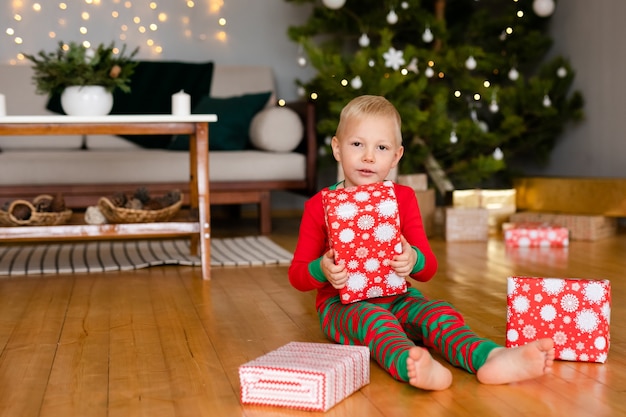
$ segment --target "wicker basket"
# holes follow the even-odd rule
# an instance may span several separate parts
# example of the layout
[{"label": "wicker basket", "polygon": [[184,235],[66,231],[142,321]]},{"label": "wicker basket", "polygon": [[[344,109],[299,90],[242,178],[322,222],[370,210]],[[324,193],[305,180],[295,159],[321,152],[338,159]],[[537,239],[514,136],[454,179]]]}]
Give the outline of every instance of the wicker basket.
[{"label": "wicker basket", "polygon": [[[24,200],[14,200],[9,206],[7,211],[0,210],[0,225],[7,226],[40,226],[61,225],[67,223],[72,215],[72,210],[68,209],[61,212],[37,212],[35,207],[31,202]],[[31,214],[28,220],[22,220],[15,217],[13,213],[15,208],[18,205],[25,205],[30,211]],[[52,198],[51,196],[43,195],[38,197],[34,200],[35,204],[38,198]]]},{"label": "wicker basket", "polygon": [[157,210],[142,210],[125,208],[116,206],[106,197],[101,197],[98,202],[98,208],[107,220],[108,223],[145,223],[166,221],[172,218],[181,208],[183,200],[182,195],[179,201],[165,208]]}]

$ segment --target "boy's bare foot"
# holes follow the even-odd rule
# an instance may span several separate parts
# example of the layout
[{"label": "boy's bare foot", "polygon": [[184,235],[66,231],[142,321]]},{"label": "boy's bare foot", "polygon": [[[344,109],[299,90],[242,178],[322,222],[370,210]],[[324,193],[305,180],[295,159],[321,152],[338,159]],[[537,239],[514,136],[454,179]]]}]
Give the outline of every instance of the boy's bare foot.
[{"label": "boy's bare foot", "polygon": [[477,371],[477,377],[480,382],[486,384],[504,384],[531,379],[541,376],[550,372],[555,356],[554,343],[551,338],[544,338],[516,348],[496,348],[489,353],[487,360],[483,366]]},{"label": "boy's bare foot", "polygon": [[407,361],[407,367],[409,378],[409,384],[415,387],[426,390],[443,390],[449,388],[452,382],[452,375],[450,371],[438,362],[434,360],[428,351],[423,348],[415,346],[410,349]]}]

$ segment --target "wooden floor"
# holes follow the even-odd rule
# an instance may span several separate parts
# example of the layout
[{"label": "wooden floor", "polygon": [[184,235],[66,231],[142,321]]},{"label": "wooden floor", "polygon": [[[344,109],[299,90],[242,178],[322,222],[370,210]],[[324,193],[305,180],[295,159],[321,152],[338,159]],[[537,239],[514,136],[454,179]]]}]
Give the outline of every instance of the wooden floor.
[{"label": "wooden floor", "polygon": [[[61,416],[65,417],[204,416],[311,416],[319,414],[272,407],[239,405],[238,365],[292,341],[324,342],[314,310],[314,293],[299,293],[288,284],[286,267],[238,268],[214,269],[212,281],[201,281],[199,268],[167,266],[129,272],[0,279],[0,417]],[[504,343],[507,276],[516,274],[557,277],[610,278],[613,300],[611,336],[611,348],[606,364],[558,362],[552,374],[533,381],[503,386],[483,386],[463,370],[453,369],[454,383],[449,390],[434,393],[421,391],[393,380],[373,362],[371,368],[371,383],[327,412],[327,416],[570,416],[626,416],[626,325],[621,320],[626,314],[626,233],[617,237],[594,242],[572,242],[568,250],[520,252],[506,249],[498,238],[485,243],[449,243],[436,238],[431,241],[440,262],[439,274],[429,283],[418,285],[429,297],[445,299],[455,304],[478,333]],[[273,239],[290,250],[295,244],[298,220],[275,221]],[[244,226],[238,232],[245,234],[255,229]],[[213,235],[220,236],[219,224]]]}]

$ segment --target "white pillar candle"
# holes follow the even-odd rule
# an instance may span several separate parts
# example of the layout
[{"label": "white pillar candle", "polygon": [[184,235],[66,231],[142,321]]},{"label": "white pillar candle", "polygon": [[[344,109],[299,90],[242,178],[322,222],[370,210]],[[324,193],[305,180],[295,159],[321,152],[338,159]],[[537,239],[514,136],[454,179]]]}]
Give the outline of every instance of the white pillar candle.
[{"label": "white pillar candle", "polygon": [[181,91],[172,95],[172,115],[189,115],[191,111],[190,110],[190,95],[181,90]]},{"label": "white pillar candle", "polygon": [[5,96],[2,94],[0,94],[0,116],[6,116],[6,107]]}]

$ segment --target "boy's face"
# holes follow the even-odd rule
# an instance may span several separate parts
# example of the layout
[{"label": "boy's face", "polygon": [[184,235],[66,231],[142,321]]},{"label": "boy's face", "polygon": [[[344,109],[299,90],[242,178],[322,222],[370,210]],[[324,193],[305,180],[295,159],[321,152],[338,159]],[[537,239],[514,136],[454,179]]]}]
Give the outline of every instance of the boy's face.
[{"label": "boy's face", "polygon": [[388,117],[374,116],[365,116],[358,118],[353,117],[345,121],[341,137],[334,136],[331,143],[335,159],[341,163],[345,179],[345,187],[375,183],[385,180],[392,168],[396,167],[403,153],[403,147],[398,142],[395,135],[397,127],[393,119]]}]

